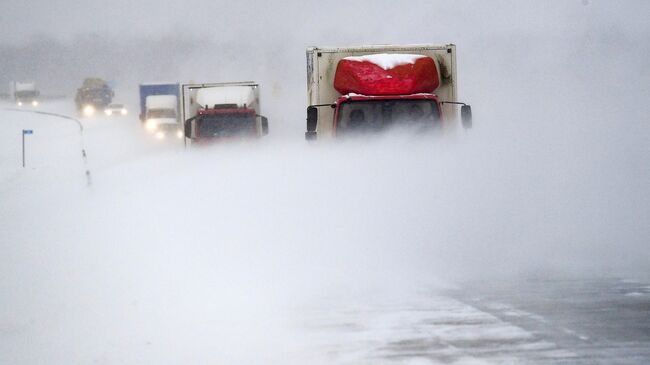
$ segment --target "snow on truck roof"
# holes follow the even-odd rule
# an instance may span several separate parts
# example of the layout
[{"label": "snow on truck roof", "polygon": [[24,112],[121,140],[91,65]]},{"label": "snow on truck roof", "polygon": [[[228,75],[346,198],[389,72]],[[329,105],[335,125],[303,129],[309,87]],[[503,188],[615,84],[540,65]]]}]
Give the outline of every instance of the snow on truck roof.
[{"label": "snow on truck roof", "polygon": [[256,98],[254,88],[250,86],[224,86],[222,87],[212,87],[200,89],[197,91],[196,100],[199,105],[204,106],[213,107],[214,105],[231,104],[235,104],[239,107],[249,106],[256,102]]},{"label": "snow on truck roof", "polygon": [[412,54],[391,54],[384,53],[380,54],[373,54],[361,56],[353,56],[342,58],[349,61],[364,62],[369,62],[377,65],[386,70],[392,69],[400,65],[411,64],[415,64],[416,61],[421,58],[427,57],[427,56]]},{"label": "snow on truck roof", "polygon": [[177,108],[177,97],[174,95],[151,95],[146,97],[145,102],[146,107],[150,109],[159,108]]}]

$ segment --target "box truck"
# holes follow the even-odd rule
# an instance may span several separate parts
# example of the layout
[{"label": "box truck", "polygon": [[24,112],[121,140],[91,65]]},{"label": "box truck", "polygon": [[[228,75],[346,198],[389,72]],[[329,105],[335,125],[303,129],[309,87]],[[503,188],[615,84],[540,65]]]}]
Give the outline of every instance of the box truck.
[{"label": "box truck", "polygon": [[457,100],[456,47],[452,44],[439,45],[391,45],[348,47],[311,47],[307,49],[307,81],[308,85],[307,130],[305,136],[308,140],[362,133],[382,131],[397,127],[416,127],[417,131],[436,130],[450,130],[457,122],[457,106],[461,104],[461,119],[464,127],[471,128],[471,107]]},{"label": "box truck", "polygon": [[38,106],[40,93],[37,89],[35,82],[23,82],[11,81],[10,84],[10,98],[15,102],[17,106],[29,105],[34,106]]},{"label": "box truck", "polygon": [[183,138],[182,124],[180,117],[180,83],[148,83],[139,85],[140,107],[140,119],[143,123],[146,130],[154,133],[157,138],[162,139],[171,136],[178,138]]},{"label": "box truck", "polygon": [[261,110],[259,94],[259,85],[254,82],[233,82],[229,83],[189,84],[182,85],[182,115],[184,122],[184,133],[185,137],[195,142],[201,142],[218,141],[228,139],[252,137],[257,138],[268,134],[268,119],[261,115]]}]

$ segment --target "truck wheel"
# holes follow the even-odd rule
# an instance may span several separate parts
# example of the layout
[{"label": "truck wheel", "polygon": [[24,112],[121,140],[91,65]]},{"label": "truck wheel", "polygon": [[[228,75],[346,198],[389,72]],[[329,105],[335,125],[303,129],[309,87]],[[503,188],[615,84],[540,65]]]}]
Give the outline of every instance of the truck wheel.
[{"label": "truck wheel", "polygon": [[309,131],[305,132],[305,139],[308,141],[312,141],[317,139],[317,132],[313,131]]}]

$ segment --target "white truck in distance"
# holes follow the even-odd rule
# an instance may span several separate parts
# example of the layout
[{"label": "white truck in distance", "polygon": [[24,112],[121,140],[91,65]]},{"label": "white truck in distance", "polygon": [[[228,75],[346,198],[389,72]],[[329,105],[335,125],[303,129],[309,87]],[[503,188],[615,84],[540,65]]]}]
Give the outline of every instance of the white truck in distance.
[{"label": "white truck in distance", "polygon": [[183,138],[183,132],[180,124],[178,121],[177,109],[178,101],[176,95],[150,95],[145,98],[146,113],[145,111],[145,128],[150,131],[155,132],[156,138],[163,139],[170,135],[179,138]]},{"label": "white truck in distance", "polygon": [[199,143],[236,138],[258,138],[268,134],[268,119],[260,114],[261,112],[259,93],[259,85],[253,82],[235,82],[233,83],[189,84],[182,85],[182,115],[185,122],[184,133],[187,138]]},{"label": "white truck in distance", "polygon": [[36,84],[33,82],[20,82],[12,81],[10,84],[10,95],[11,99],[15,102],[17,106],[29,105],[34,106],[38,106],[39,102],[39,98],[40,92],[36,88]]},{"label": "white truck in distance", "polygon": [[440,45],[389,45],[327,48],[323,47],[312,47],[307,49],[307,68],[308,98],[306,139],[333,137],[361,132],[365,133],[381,131],[400,126],[417,126],[419,131],[436,129],[447,131],[457,126],[457,104],[461,105],[461,117],[464,127],[471,128],[471,106],[457,101],[456,48],[453,44]]}]

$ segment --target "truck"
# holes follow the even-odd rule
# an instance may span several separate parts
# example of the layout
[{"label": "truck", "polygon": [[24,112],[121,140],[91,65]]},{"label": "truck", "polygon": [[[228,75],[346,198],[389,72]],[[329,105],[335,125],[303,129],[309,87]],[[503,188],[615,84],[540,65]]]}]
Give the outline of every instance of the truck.
[{"label": "truck", "polygon": [[79,89],[78,87],[75,99],[77,109],[84,117],[92,117],[98,110],[102,110],[110,104],[114,95],[114,91],[109,86],[106,81],[100,78],[85,78],[82,85]]},{"label": "truck", "polygon": [[139,85],[140,107],[140,119],[146,130],[154,133],[157,138],[161,139],[165,138],[169,135],[181,138],[184,136],[180,116],[180,83],[146,83]]},{"label": "truck", "polygon": [[29,105],[34,106],[38,106],[40,93],[37,89],[35,82],[25,82],[11,81],[10,84],[10,98],[15,102],[17,106]]},{"label": "truck", "polygon": [[356,134],[383,131],[397,127],[416,126],[418,131],[431,130],[449,131],[457,122],[457,106],[461,104],[461,122],[466,129],[472,125],[471,106],[457,100],[456,49],[455,44],[426,45],[385,45],[350,47],[307,47],[307,93],[308,97],[306,139],[311,140]]},{"label": "truck", "polygon": [[182,115],[184,122],[184,134],[187,139],[197,143],[239,138],[257,138],[267,135],[269,130],[268,118],[261,115],[261,110],[258,84],[251,81],[245,82],[212,83],[204,84],[182,84]]}]

